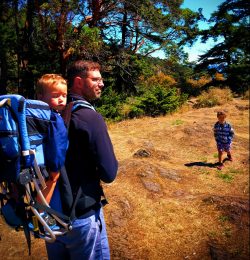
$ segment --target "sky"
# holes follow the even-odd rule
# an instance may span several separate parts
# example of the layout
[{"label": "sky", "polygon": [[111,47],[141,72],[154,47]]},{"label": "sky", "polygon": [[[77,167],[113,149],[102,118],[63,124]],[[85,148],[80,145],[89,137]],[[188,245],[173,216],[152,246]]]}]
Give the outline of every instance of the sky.
[{"label": "sky", "polygon": [[[216,11],[218,6],[225,1],[223,0],[184,0],[182,7],[191,9],[193,11],[198,11],[199,8],[202,8],[202,12],[204,16],[208,19],[214,11]],[[196,61],[199,55],[203,54],[205,52],[214,46],[214,42],[211,38],[211,40],[209,40],[204,44],[203,44],[199,41],[198,41],[191,47],[184,47],[184,51],[188,53],[189,55],[189,61]],[[201,22],[199,24],[200,29],[206,29],[207,27],[205,23]]]},{"label": "sky", "polygon": [[[205,17],[205,18],[209,19],[211,15],[214,11],[216,11],[218,6],[226,0],[184,0],[183,5],[182,3],[182,8],[188,8],[194,11],[198,12],[198,8],[202,8],[202,13]],[[214,41],[211,39],[204,44],[199,41],[195,42],[192,47],[184,47],[184,51],[188,53],[190,62],[195,61],[198,59],[199,55],[203,54],[204,53],[215,45]],[[203,22],[200,22],[199,25],[200,29],[204,29],[208,28],[207,24]],[[152,56],[161,57],[165,54],[164,53],[160,51],[159,52],[155,52]],[[219,41],[216,42],[219,43]]]}]

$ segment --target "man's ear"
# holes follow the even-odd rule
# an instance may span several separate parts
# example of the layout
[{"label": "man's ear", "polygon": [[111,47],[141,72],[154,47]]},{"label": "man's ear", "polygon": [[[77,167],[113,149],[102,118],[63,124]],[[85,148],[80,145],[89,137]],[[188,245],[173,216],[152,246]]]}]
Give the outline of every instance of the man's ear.
[{"label": "man's ear", "polygon": [[82,78],[78,76],[74,78],[74,83],[72,87],[71,86],[71,91],[75,92],[76,94],[80,94],[83,86],[82,83]]}]

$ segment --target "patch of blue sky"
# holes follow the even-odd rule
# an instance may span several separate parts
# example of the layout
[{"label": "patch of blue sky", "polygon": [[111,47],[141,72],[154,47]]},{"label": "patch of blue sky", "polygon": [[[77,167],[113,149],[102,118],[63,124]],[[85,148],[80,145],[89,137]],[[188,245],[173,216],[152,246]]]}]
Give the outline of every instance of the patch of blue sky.
[{"label": "patch of blue sky", "polygon": [[[217,10],[219,5],[226,1],[220,0],[184,0],[182,7],[191,9],[193,11],[198,11],[200,7],[201,9],[202,7],[202,13],[206,19],[208,19],[212,16],[210,15]],[[216,42],[212,39],[209,39],[204,43],[203,44],[199,38],[191,47],[187,46],[184,47],[184,51],[188,53],[190,62],[195,62],[198,60],[199,56],[203,54],[213,47],[216,44],[223,42],[224,38],[218,38]],[[202,29],[207,29],[213,25],[202,21],[203,22],[199,22],[199,28]]]},{"label": "patch of blue sky", "polygon": [[[212,16],[210,15],[217,10],[219,5],[226,1],[220,0],[184,0],[183,5],[182,3],[182,8],[188,8],[193,11],[198,12],[199,8],[202,8],[202,13],[206,19],[208,19]],[[206,43],[202,43],[200,39],[197,39],[197,40],[191,47],[187,45],[183,49],[187,54],[188,52],[188,60],[191,62],[195,62],[198,60],[199,56],[205,53],[210,49],[216,44],[223,42],[223,38],[218,38],[216,42],[212,39],[207,39]],[[199,22],[199,28],[205,30],[203,29],[207,29],[213,25],[204,21],[200,21],[202,22]],[[151,55],[154,57],[157,57],[164,58],[165,56],[163,51],[157,51]]]}]

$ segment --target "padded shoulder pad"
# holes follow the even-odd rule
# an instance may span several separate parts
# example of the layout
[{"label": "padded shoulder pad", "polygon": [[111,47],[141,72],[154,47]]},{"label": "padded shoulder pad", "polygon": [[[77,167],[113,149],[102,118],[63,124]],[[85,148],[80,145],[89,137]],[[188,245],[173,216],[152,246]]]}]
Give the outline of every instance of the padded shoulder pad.
[{"label": "padded shoulder pad", "polygon": [[95,109],[89,102],[82,100],[76,100],[78,101],[73,101],[73,106],[72,111],[76,110],[78,107],[83,107],[91,109],[95,111]]}]

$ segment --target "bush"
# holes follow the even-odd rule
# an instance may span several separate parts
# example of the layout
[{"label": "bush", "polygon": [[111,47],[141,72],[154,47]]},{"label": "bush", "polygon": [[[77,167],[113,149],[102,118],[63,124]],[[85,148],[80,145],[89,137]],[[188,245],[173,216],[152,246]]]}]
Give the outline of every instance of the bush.
[{"label": "bush", "polygon": [[153,86],[159,86],[167,88],[174,87],[175,87],[177,83],[175,79],[172,76],[164,74],[165,73],[159,72],[157,74],[152,76],[143,82],[143,86],[149,88],[151,88]]},{"label": "bush", "polygon": [[201,76],[200,78],[196,79],[188,78],[182,87],[183,91],[189,95],[192,96],[198,96],[201,92],[203,87],[209,83],[210,83],[212,79],[211,77],[206,75],[207,76]]},{"label": "bush", "polygon": [[140,108],[140,102],[139,97],[130,97],[126,99],[125,103],[121,106],[120,111],[121,116],[125,119],[130,118],[140,117],[145,114],[144,113],[143,109]]},{"label": "bush", "polygon": [[228,88],[223,89],[217,88],[211,88],[207,91],[205,91],[197,98],[197,102],[194,107],[198,108],[207,107],[212,107],[218,105],[222,105],[232,100],[233,96],[231,90]]},{"label": "bush", "polygon": [[98,112],[102,114],[105,118],[117,121],[124,119],[145,116],[153,116],[164,115],[173,112],[179,108],[187,99],[187,95],[181,94],[178,88],[171,85],[175,85],[175,81],[171,77],[158,73],[157,76],[151,76],[149,80],[141,81],[141,85],[137,85],[137,95],[132,97],[125,93],[120,94],[113,90],[111,86],[105,89],[101,99],[96,103]]},{"label": "bush", "polygon": [[118,121],[122,119],[122,118],[119,112],[122,100],[123,100],[123,98],[121,94],[119,94],[112,89],[112,87],[107,87],[104,91],[101,99],[97,101],[96,105],[97,109],[97,110],[101,115],[107,119],[111,119],[115,121]]},{"label": "bush", "polygon": [[157,86],[148,89],[140,96],[132,98],[127,98],[124,105],[122,107],[121,112],[126,118],[130,118],[144,116],[153,116],[164,115],[173,112],[185,101],[187,97],[179,94],[177,88],[171,88],[167,89],[164,87]]}]

